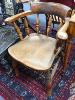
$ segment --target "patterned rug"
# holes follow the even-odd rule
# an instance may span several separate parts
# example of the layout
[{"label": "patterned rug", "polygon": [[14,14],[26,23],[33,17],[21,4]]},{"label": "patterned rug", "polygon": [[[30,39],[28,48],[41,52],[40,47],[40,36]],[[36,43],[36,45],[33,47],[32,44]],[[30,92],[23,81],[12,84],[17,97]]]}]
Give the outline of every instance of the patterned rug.
[{"label": "patterned rug", "polygon": [[2,53],[11,45],[18,39],[17,35],[13,27],[8,25],[0,27],[0,55]]},{"label": "patterned rug", "polygon": [[[75,100],[75,44],[73,40],[71,51],[70,54],[68,61],[68,67],[66,71],[64,72],[63,77],[59,76],[58,72],[59,74],[59,68],[54,78],[53,83],[54,83],[53,86],[53,91],[52,95],[54,99],[52,100],[61,100],[59,99],[64,100]],[[57,75],[58,73],[58,77]]]},{"label": "patterned rug", "polygon": [[11,75],[6,73],[6,71],[4,70],[2,70],[2,66],[0,66],[1,70],[0,71],[0,98],[1,98],[0,100],[61,100],[59,99],[64,100],[75,100],[75,43],[74,43],[75,41],[73,41],[71,50],[70,55],[68,61],[68,67],[66,71],[64,72],[63,76],[60,76],[59,72],[61,67],[59,65],[59,68],[58,68],[53,80],[52,89],[53,87],[52,92],[52,96],[48,98],[47,97],[46,90],[42,84],[41,84],[36,80],[32,78],[27,76],[27,75],[23,77],[22,74],[20,77],[16,78],[14,74],[11,78]]},{"label": "patterned rug", "polygon": [[[5,54],[7,56],[4,56],[4,54],[5,50],[16,41],[17,37],[17,35],[12,35],[14,34],[13,32],[15,31],[11,31],[14,29],[10,28],[8,30],[8,25],[6,28],[2,29],[1,27],[0,33],[1,37],[0,35],[0,54],[4,57],[0,57],[0,100],[61,100],[59,99],[64,100],[75,100],[75,38],[72,42],[72,46],[70,54],[68,60],[68,65],[67,69],[63,74],[63,76],[60,75],[59,72],[61,68],[61,66],[59,66],[53,80],[52,87],[52,95],[51,97],[47,97],[46,90],[43,84],[40,83],[42,82],[38,80],[41,80],[42,79],[41,76],[43,77],[42,74],[37,79],[38,74],[36,73],[33,74],[31,70],[29,70],[30,75],[30,77],[28,73],[25,75],[23,76],[22,74],[21,76],[17,78],[17,77],[10,72],[12,72],[11,61],[9,59],[7,54]],[[24,74],[26,73],[26,69],[20,69],[19,67],[20,72]],[[45,81],[43,80],[42,80],[43,83]],[[2,34],[3,33],[5,32],[5,33],[6,34]],[[8,32],[8,35],[5,35],[7,34]],[[5,31],[3,30],[5,29]],[[8,58],[8,62],[7,60]]]},{"label": "patterned rug", "polygon": [[34,80],[30,78],[26,77],[22,78],[23,77],[16,78],[15,76],[11,78],[11,77],[1,71],[0,72],[0,95],[4,98],[6,98],[3,100],[46,100],[47,96],[46,97],[46,92],[44,88]]}]

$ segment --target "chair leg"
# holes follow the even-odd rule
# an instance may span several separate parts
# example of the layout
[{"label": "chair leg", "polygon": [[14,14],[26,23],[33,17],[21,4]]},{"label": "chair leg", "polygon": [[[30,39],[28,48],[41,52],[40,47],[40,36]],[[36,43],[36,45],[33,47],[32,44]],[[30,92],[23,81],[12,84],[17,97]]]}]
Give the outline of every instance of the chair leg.
[{"label": "chair leg", "polygon": [[51,82],[48,82],[47,85],[47,95],[48,97],[51,96],[52,93]]},{"label": "chair leg", "polygon": [[48,69],[48,75],[47,88],[47,95],[48,97],[51,96],[52,90],[51,84],[52,85],[50,74],[50,71]]},{"label": "chair leg", "polygon": [[66,70],[68,64],[68,60],[70,53],[72,45],[71,41],[69,41],[68,45],[66,47],[65,53],[63,66],[63,70]]},{"label": "chair leg", "polygon": [[[47,89],[47,93],[48,97],[52,95],[52,81],[55,74],[57,70],[57,68],[61,58],[60,57],[56,63],[52,65],[51,69],[49,69],[48,72],[48,76]],[[51,70],[51,73],[50,71]]]},{"label": "chair leg", "polygon": [[17,64],[18,65],[16,61],[14,60],[12,60],[12,66],[15,71],[16,76],[18,77],[19,76],[19,72],[17,68]]}]

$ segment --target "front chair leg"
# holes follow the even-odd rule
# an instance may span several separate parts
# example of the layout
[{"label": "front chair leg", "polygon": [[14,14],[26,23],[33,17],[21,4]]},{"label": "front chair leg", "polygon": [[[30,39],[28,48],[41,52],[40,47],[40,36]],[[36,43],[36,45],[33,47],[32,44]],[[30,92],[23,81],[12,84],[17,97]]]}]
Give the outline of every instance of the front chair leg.
[{"label": "front chair leg", "polygon": [[50,78],[51,74],[50,76],[50,70],[48,70],[48,75],[47,88],[47,95],[48,97],[51,96],[52,92],[52,87],[51,76]]},{"label": "front chair leg", "polygon": [[17,61],[13,60],[12,60],[12,66],[15,71],[16,76],[18,77],[19,76],[19,72],[17,68],[17,64],[18,66]]},{"label": "front chair leg", "polygon": [[68,43],[66,45],[65,49],[65,53],[63,63],[64,61],[63,66],[63,67],[64,72],[67,68],[68,64],[68,58],[69,58],[72,46],[72,41],[68,41]]},{"label": "front chair leg", "polygon": [[47,95],[48,97],[52,95],[52,92],[51,83],[52,82],[48,81],[47,86]]}]

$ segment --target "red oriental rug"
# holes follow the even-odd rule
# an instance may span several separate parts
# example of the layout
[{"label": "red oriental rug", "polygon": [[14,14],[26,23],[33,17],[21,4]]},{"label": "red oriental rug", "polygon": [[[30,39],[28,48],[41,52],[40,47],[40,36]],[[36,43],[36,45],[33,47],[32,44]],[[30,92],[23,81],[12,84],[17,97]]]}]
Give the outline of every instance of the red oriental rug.
[{"label": "red oriental rug", "polygon": [[1,71],[0,72],[0,100],[46,100],[47,98],[46,91],[42,85],[41,85],[37,82],[31,78],[26,77],[22,78],[23,77],[16,78],[14,75],[12,78],[5,73]]}]

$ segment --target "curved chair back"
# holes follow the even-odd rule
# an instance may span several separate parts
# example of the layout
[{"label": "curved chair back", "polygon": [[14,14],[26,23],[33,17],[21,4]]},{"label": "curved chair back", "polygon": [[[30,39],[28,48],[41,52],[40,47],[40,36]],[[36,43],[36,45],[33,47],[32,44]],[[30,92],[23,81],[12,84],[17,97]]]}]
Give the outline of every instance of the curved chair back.
[{"label": "curved chair back", "polygon": [[49,14],[58,16],[64,19],[66,17],[70,17],[72,12],[71,8],[65,5],[58,3],[50,2],[46,3],[42,2],[35,2],[31,3],[31,9],[33,12],[42,13],[47,13],[45,14],[49,13]]},{"label": "curved chair back", "polygon": [[[22,36],[22,32],[21,32],[19,27],[17,26],[16,21],[17,20],[21,19],[22,21],[23,23],[24,21],[25,31],[28,35],[30,34],[29,29],[30,28],[34,30],[35,32],[39,33],[39,28],[40,26],[39,21],[40,23],[39,18],[39,14],[45,14],[46,16],[46,32],[45,30],[46,34],[47,35],[48,35],[50,31],[51,24],[53,23],[54,24],[58,23],[59,25],[59,27],[63,25],[64,22],[66,17],[70,17],[72,12],[71,8],[62,4],[58,3],[49,2],[51,3],[47,2],[49,3],[39,2],[35,2],[37,3],[33,2],[32,4],[31,2],[31,10],[29,11],[23,12],[15,15],[11,17],[6,19],[5,21],[9,23],[13,23],[16,30],[21,40],[23,37]],[[33,20],[31,19],[27,19],[28,14],[29,15],[33,15],[31,14],[35,15],[34,14],[38,15],[36,17],[36,29],[33,29],[31,24],[31,27],[28,20]]]},{"label": "curved chair back", "polygon": [[[35,3],[36,2],[32,3],[31,4],[31,10],[17,14],[6,19],[5,22],[13,24],[17,33],[19,37],[22,41],[20,41],[12,46],[10,47],[9,47],[8,51],[12,58],[14,58],[13,62],[12,60],[12,65],[15,70],[16,76],[18,76],[18,70],[16,70],[17,66],[16,60],[18,62],[19,62],[24,65],[30,68],[31,69],[42,72],[48,72],[47,92],[48,96],[52,95],[51,94],[51,86],[53,77],[57,69],[57,67],[59,63],[60,59],[60,55],[63,49],[65,40],[69,39],[68,38],[68,36],[66,32],[67,28],[69,24],[69,21],[67,21],[67,16],[69,20],[72,11],[71,8],[66,6],[62,4],[56,3],[50,2],[52,3],[45,3],[41,2]],[[56,39],[49,36],[51,25],[53,23],[55,23],[60,25],[61,26],[64,24],[65,25],[65,26],[62,27],[62,30],[60,27],[60,31],[56,33],[58,38]],[[41,32],[39,31],[40,27],[40,22],[39,18],[40,14],[42,14],[46,15],[46,31],[43,32],[47,35],[45,35]],[[20,29],[16,22],[16,21],[20,19],[22,20],[22,25],[24,29],[27,34],[27,36],[23,39],[22,33],[21,30],[21,26]],[[33,18],[36,14],[36,20],[32,19],[31,16],[33,16]],[[35,29],[31,27],[32,25],[33,24],[35,25]],[[30,28],[33,29],[34,33],[30,30]],[[30,21],[32,21],[32,24],[29,24]],[[66,20],[66,25],[64,23]],[[43,21],[43,18],[40,20]],[[33,22],[36,21],[35,23]],[[65,47],[64,50],[65,52]],[[56,60],[57,57],[57,62]]]}]

